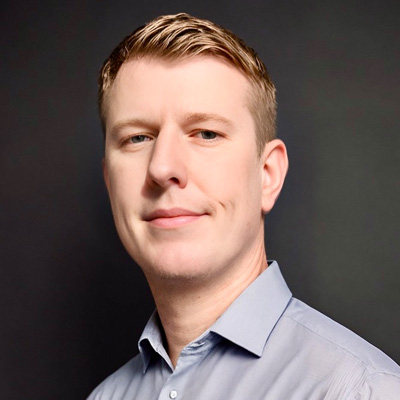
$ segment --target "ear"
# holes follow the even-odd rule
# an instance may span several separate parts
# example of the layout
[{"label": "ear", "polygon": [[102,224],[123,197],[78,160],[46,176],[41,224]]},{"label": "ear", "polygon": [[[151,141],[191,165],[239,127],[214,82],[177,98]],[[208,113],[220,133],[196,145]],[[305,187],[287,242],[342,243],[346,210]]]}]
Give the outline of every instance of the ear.
[{"label": "ear", "polygon": [[109,190],[109,179],[108,170],[105,159],[103,156],[102,163],[102,169],[104,181],[107,189],[108,192]]},{"label": "ear", "polygon": [[285,144],[278,138],[266,143],[261,159],[263,166],[262,209],[263,214],[267,214],[272,209],[280,193],[285,179],[288,168],[288,158]]}]

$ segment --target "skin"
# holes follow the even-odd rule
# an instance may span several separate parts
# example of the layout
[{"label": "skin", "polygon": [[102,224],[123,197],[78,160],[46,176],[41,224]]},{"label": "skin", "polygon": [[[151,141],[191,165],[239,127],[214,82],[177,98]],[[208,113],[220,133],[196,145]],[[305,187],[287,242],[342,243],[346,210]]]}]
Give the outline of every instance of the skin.
[{"label": "skin", "polygon": [[250,86],[244,75],[222,60],[207,56],[197,56],[192,58],[175,62],[147,58],[127,62],[123,64],[107,96],[106,141],[103,170],[118,233],[129,254],[143,269],[152,291],[167,340],[167,348],[171,362],[175,366],[182,348],[204,332],[226,309],[233,301],[267,266],[264,245],[264,214],[270,211],[282,187],[288,165],[285,145],[278,139],[266,144],[264,153],[258,158],[254,122],[247,105]]}]

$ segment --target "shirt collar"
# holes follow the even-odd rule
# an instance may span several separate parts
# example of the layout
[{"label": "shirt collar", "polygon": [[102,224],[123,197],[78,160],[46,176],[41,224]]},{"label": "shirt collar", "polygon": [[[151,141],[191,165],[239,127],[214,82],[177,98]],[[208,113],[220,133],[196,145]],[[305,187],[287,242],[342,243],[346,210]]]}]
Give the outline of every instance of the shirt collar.
[{"label": "shirt collar", "polygon": [[151,356],[153,351],[154,351],[161,355],[165,360],[169,359],[163,344],[162,332],[160,328],[160,323],[157,311],[155,310],[148,321],[139,340],[138,345],[139,351],[141,355],[143,363],[143,373],[145,373],[150,362]]},{"label": "shirt collar", "polygon": [[213,325],[210,330],[222,336],[228,340],[246,349],[261,358],[264,347],[274,327],[280,318],[287,306],[292,296],[290,291],[286,284],[276,261],[272,261],[268,268],[254,281],[250,284],[217,321]]},{"label": "shirt collar", "polygon": [[[256,280],[251,283],[212,326],[209,330],[242,347],[260,357],[263,351],[266,342],[273,329],[290,301],[292,295],[284,280],[276,261],[272,261],[269,266]],[[163,342],[158,315],[156,310],[149,320],[139,340],[139,349],[143,363],[143,373],[147,370],[152,353],[152,349],[162,356],[165,360],[169,360]]]}]

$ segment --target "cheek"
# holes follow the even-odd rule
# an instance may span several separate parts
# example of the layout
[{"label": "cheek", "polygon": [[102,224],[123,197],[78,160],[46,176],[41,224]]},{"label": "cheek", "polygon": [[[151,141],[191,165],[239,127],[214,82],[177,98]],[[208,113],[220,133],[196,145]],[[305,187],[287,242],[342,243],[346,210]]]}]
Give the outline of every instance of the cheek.
[{"label": "cheek", "polygon": [[197,171],[195,180],[193,179],[194,185],[198,187],[202,193],[206,195],[208,198],[224,207],[229,207],[240,194],[240,190],[243,185],[241,173],[236,169],[214,163],[203,163],[207,166],[199,171]]},{"label": "cheek", "polygon": [[247,162],[242,163],[242,169],[238,168],[236,173],[231,181],[236,191],[237,201],[240,207],[245,208],[244,212],[250,217],[253,213],[258,215],[261,209],[262,193],[262,178],[259,166],[254,160],[247,160]]},{"label": "cheek", "polygon": [[249,159],[245,159],[240,162],[230,160],[220,168],[217,167],[207,175],[203,174],[199,181],[203,182],[207,182],[207,186],[203,185],[203,191],[211,198],[215,200],[227,209],[233,211],[239,208],[261,208],[261,178],[255,162]]},{"label": "cheek", "polygon": [[141,177],[135,173],[136,168],[134,166],[126,165],[127,164],[121,165],[115,161],[114,163],[110,163],[108,170],[109,182],[109,193],[111,201],[114,205],[119,204],[119,206],[123,206],[123,204],[128,202],[128,200],[134,198],[136,192],[138,192],[138,185],[140,185],[139,178]]}]

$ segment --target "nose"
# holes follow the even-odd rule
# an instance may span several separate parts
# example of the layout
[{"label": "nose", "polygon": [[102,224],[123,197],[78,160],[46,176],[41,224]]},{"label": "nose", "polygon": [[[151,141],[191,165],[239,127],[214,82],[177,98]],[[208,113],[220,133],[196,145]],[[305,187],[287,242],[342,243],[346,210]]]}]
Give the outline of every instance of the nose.
[{"label": "nose", "polygon": [[184,149],[184,139],[180,136],[179,132],[175,132],[171,130],[165,130],[160,132],[155,141],[148,167],[148,183],[164,188],[175,185],[181,188],[185,187],[187,183],[187,165],[186,161],[187,156]]}]

